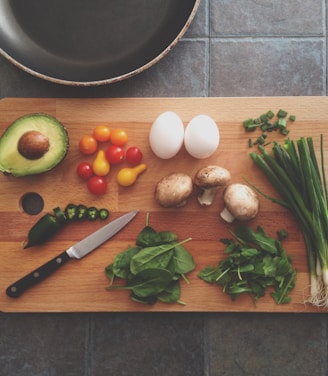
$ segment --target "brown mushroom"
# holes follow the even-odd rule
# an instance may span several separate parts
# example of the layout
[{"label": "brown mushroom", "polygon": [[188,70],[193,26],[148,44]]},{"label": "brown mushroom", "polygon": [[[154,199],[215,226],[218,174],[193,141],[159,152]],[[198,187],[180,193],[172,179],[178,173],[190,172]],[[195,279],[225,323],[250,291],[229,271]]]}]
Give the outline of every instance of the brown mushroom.
[{"label": "brown mushroom", "polygon": [[225,189],[223,200],[224,198],[225,207],[220,215],[226,222],[231,223],[236,219],[240,221],[246,221],[252,219],[257,215],[259,208],[259,199],[257,195],[253,189],[246,185],[242,184],[234,183],[236,184],[231,184]]},{"label": "brown mushroom", "polygon": [[194,179],[194,183],[200,190],[198,197],[198,202],[203,206],[209,206],[212,204],[217,193],[220,188],[226,186],[230,182],[231,178],[230,172],[226,169],[222,167],[214,165],[210,165],[200,169],[195,175]]},{"label": "brown mushroom", "polygon": [[182,207],[187,203],[187,199],[192,192],[193,188],[192,178],[188,175],[183,173],[172,173],[162,178],[156,185],[154,196],[157,203],[162,206],[168,208],[177,207]]}]

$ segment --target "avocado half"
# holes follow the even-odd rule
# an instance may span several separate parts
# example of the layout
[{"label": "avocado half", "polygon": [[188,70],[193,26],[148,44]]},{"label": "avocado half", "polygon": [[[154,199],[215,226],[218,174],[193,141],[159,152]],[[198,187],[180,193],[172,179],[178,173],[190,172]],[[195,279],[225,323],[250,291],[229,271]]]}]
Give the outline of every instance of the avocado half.
[{"label": "avocado half", "polygon": [[12,175],[16,177],[20,177],[30,175],[40,174],[53,169],[64,159],[67,154],[69,146],[69,140],[67,131],[63,125],[54,117],[43,113],[26,114],[14,121],[5,131],[0,139],[0,171],[7,175]]}]

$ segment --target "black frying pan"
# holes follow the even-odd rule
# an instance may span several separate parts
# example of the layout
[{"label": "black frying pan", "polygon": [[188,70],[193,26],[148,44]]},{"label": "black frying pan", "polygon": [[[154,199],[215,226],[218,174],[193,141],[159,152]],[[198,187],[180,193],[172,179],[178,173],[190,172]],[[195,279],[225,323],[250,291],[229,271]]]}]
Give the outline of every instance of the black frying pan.
[{"label": "black frying pan", "polygon": [[163,57],[178,41],[187,29],[197,10],[200,0],[0,0],[0,53],[20,68],[34,75],[54,82],[71,85],[93,85],[109,83],[125,79],[147,69]]}]

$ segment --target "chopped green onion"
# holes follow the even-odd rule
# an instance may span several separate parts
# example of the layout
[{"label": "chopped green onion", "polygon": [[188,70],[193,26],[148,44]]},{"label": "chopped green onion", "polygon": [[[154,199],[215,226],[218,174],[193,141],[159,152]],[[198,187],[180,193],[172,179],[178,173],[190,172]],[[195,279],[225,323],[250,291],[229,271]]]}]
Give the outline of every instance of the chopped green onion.
[{"label": "chopped green onion", "polygon": [[279,130],[280,129],[285,129],[287,127],[287,123],[285,118],[279,118],[278,123]]},{"label": "chopped green onion", "polygon": [[262,122],[263,123],[267,122],[268,120],[268,118],[266,114],[262,114],[260,117],[260,119]]},{"label": "chopped green onion", "polygon": [[[296,118],[295,115],[290,115],[288,119],[287,118],[288,113],[284,110],[280,109],[277,114],[274,122],[275,114],[270,110],[265,113],[263,113],[259,116],[255,118],[249,118],[243,121],[244,128],[248,132],[252,132],[259,128],[263,132],[281,131],[279,132],[285,136],[289,134],[289,129],[287,131],[288,121],[295,121]],[[253,145],[263,144],[261,139],[257,139],[253,144],[249,143],[249,148]]]},{"label": "chopped green onion", "polygon": [[247,130],[248,126],[249,126],[253,124],[253,119],[249,118],[250,119],[246,119],[244,122],[244,126]]},{"label": "chopped green onion", "polygon": [[287,116],[287,112],[284,110],[280,109],[277,114],[278,118],[285,118]]},{"label": "chopped green onion", "polygon": [[272,119],[274,117],[274,113],[270,110],[266,113],[267,118]]}]

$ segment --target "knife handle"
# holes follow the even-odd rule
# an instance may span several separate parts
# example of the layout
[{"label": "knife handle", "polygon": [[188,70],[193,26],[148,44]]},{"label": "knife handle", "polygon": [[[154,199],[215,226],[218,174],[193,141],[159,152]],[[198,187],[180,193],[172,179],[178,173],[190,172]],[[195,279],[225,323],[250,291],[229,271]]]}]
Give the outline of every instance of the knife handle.
[{"label": "knife handle", "polygon": [[25,291],[39,282],[43,280],[58,269],[67,262],[70,258],[66,251],[58,255],[49,261],[33,271],[17,281],[8,287],[6,291],[7,296],[14,298],[19,296]]}]

